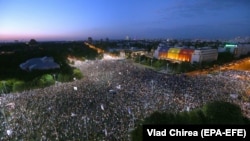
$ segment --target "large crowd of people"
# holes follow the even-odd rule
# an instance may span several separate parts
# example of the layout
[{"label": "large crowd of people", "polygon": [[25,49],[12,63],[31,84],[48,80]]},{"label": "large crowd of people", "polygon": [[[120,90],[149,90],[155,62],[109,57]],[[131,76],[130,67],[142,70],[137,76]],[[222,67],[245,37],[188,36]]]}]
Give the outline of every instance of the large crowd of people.
[{"label": "large crowd of people", "polygon": [[247,95],[250,90],[250,72],[236,71],[223,71],[218,74],[213,74],[192,76],[188,76],[184,74],[168,74],[160,73],[150,69],[140,67],[127,60],[98,60],[94,61],[86,61],[77,65],[84,75],[83,79],[67,83],[57,83],[53,86],[41,89],[30,90],[17,93],[2,94],[0,98],[0,127],[0,140],[65,140],[129,140],[129,132],[137,126],[143,118],[148,116],[155,111],[162,111],[175,112],[188,111],[200,107],[209,101],[220,100],[232,102],[239,105],[246,116],[250,117],[250,97]]}]

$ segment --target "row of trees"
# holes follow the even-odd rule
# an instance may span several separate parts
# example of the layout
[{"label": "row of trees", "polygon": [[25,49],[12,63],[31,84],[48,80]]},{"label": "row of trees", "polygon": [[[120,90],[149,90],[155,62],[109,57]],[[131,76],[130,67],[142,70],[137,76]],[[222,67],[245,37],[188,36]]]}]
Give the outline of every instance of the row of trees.
[{"label": "row of trees", "polygon": [[67,82],[72,81],[75,79],[80,79],[84,76],[83,75],[80,70],[75,68],[72,73],[68,74],[58,73],[60,74],[44,74],[33,79],[29,81],[25,81],[16,79],[11,79],[0,81],[0,93],[18,92],[20,91],[32,89],[37,88],[41,88],[53,85],[57,82]]},{"label": "row of trees", "polygon": [[158,59],[152,58],[147,57],[143,55],[144,56],[139,56],[139,55],[134,58],[135,63],[136,62],[147,66],[150,66],[156,69],[157,70],[165,69],[172,73],[178,73],[187,72],[195,70],[195,68],[197,68],[196,64],[191,64],[188,62],[175,63],[171,62],[172,61]]},{"label": "row of trees", "polygon": [[183,73],[192,71],[197,70],[207,69],[217,65],[221,65],[232,61],[235,60],[234,55],[228,52],[223,52],[225,53],[219,53],[218,58],[216,61],[208,62],[200,62],[202,63],[195,62],[192,64],[188,62],[173,63],[173,62],[167,60],[163,60],[152,58],[142,55],[137,55],[134,59],[135,62],[148,66],[154,67],[157,70],[164,69],[168,69],[169,72],[176,73]]}]

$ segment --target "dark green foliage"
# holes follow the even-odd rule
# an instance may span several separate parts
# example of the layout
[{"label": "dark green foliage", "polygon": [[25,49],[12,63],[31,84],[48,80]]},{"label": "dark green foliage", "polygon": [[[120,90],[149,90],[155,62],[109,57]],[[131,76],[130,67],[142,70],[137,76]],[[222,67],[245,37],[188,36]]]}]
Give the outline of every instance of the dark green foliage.
[{"label": "dark green foliage", "polygon": [[188,117],[189,115],[190,121],[190,123],[195,124],[206,124],[207,122],[206,118],[202,110],[201,109],[197,109],[197,110],[190,111]]},{"label": "dark green foliage", "polygon": [[14,79],[10,79],[6,81],[2,81],[5,83],[3,84],[5,88],[5,93],[8,93],[12,91],[12,87],[15,81]]},{"label": "dark green foliage", "polygon": [[217,60],[218,64],[221,64],[233,61],[234,59],[234,55],[232,53],[228,52],[223,52],[218,54],[218,59]]},{"label": "dark green foliage", "polygon": [[209,103],[204,106],[203,108],[203,112],[205,113],[208,123],[223,124],[239,124],[244,123],[243,116],[242,116],[240,107],[237,106],[230,103],[222,102],[212,102],[214,103]]},{"label": "dark green foliage", "polygon": [[[6,84],[0,83],[0,93],[8,93],[12,91],[20,91],[24,89],[22,88],[29,89],[47,86],[54,84],[52,80],[41,78],[41,76],[46,75],[50,75],[50,79],[53,73],[57,75],[55,80],[64,82],[73,80],[73,77],[77,77],[79,79],[83,76],[79,71],[73,72],[74,68],[71,67],[67,61],[67,56],[72,56],[79,59],[95,59],[98,55],[96,51],[86,46],[85,46],[83,42],[67,42],[63,43],[49,42],[40,42],[33,46],[27,45],[24,43],[15,43],[5,44],[1,45],[0,52],[7,52],[0,55],[0,66],[3,66],[0,70],[0,81]],[[19,65],[29,59],[34,58],[41,57],[45,57],[43,56],[53,57],[56,63],[60,64],[60,69],[46,70],[34,70],[30,72],[26,71],[20,69]],[[21,82],[25,82],[25,84],[19,83]]]},{"label": "dark green foliage", "polygon": [[131,137],[132,141],[142,141],[143,136],[142,135],[143,131],[142,126],[138,126],[135,130],[131,132]]},{"label": "dark green foliage", "polygon": [[6,93],[10,92],[12,87],[10,82],[7,83],[6,81],[0,81],[0,93]]},{"label": "dark green foliage", "polygon": [[74,69],[73,72],[73,77],[78,78],[76,79],[81,79],[83,77],[82,72],[78,69]]},{"label": "dark green foliage", "polygon": [[148,117],[144,119],[144,120],[131,134],[134,141],[142,140],[142,125],[145,124],[189,124],[193,125],[197,124],[201,125],[202,124],[250,124],[250,119],[244,117],[239,106],[231,103],[218,101],[208,103],[201,108],[188,112],[183,112],[175,114],[171,113],[165,113],[155,112]]},{"label": "dark green foliage", "polygon": [[30,47],[31,46],[33,46],[37,45],[37,41],[35,39],[31,39],[29,42]]},{"label": "dark green foliage", "polygon": [[174,123],[177,124],[175,123],[182,124],[192,124],[193,121],[190,121],[189,114],[190,113],[184,112],[178,114],[177,115],[176,113]]},{"label": "dark green foliage", "polygon": [[13,85],[12,91],[15,92],[22,91],[26,89],[27,87],[24,81],[15,81]]},{"label": "dark green foliage", "polygon": [[73,80],[73,76],[72,75],[64,74],[59,74],[58,77],[58,81],[63,82],[68,82]]},{"label": "dark green foliage", "polygon": [[[73,73],[73,69],[68,65],[67,61],[67,57],[69,56],[73,56],[80,59],[84,58],[87,59],[95,59],[98,55],[98,53],[94,50],[86,46],[85,46],[83,42],[70,42],[64,43],[46,42],[42,43],[40,41],[38,45],[31,48],[30,46],[23,43],[13,44],[6,44],[1,46],[1,50],[0,51],[9,52],[11,53],[1,54],[0,57],[0,64],[2,67],[0,70],[0,80],[15,79],[26,81],[30,81],[39,76],[44,75],[42,74],[62,73],[66,74],[70,73],[72,74]],[[51,70],[43,71],[34,71],[30,72],[24,71],[20,69],[19,65],[29,59],[34,58],[40,57],[44,57],[45,56],[53,57],[56,63],[60,64],[60,69]]]},{"label": "dark green foliage", "polygon": [[48,74],[44,74],[46,75],[42,75],[38,81],[38,86],[40,87],[44,87],[49,86],[55,83],[55,80],[54,80],[52,75]]}]

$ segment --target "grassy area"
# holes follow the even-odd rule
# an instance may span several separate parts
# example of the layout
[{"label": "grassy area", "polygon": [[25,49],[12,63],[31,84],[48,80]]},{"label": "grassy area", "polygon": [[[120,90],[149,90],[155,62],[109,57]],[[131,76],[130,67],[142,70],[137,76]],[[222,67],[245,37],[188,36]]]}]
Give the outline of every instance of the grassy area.
[{"label": "grassy area", "polygon": [[[31,89],[39,87],[43,87],[48,86],[53,84],[57,81],[63,82],[72,81],[74,77],[79,79],[83,77],[80,70],[74,68],[69,65],[71,63],[67,59],[68,56],[74,57],[80,59],[94,59],[98,57],[98,53],[94,50],[86,46],[85,46],[83,42],[67,42],[63,43],[59,42],[45,42],[43,43],[38,43],[35,45],[31,46],[24,43],[18,43],[14,44],[14,43],[5,44],[1,45],[0,64],[3,67],[0,70],[0,93],[8,93],[12,91],[21,91],[27,89]],[[53,57],[56,63],[60,64],[60,69],[47,70],[43,70],[25,71],[20,68],[19,65],[29,59],[34,58],[41,57],[45,57],[43,56]]]}]

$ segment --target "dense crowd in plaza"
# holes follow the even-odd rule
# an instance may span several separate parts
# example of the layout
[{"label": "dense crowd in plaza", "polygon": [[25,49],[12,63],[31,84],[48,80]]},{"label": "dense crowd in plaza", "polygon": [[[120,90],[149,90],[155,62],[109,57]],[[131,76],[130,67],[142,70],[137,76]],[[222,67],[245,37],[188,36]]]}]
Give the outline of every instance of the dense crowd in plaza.
[{"label": "dense crowd in plaza", "polygon": [[0,140],[56,140],[129,140],[129,132],[138,125],[141,120],[155,111],[169,111],[173,112],[188,111],[200,107],[209,101],[220,100],[232,102],[239,105],[246,116],[250,117],[250,97],[246,95],[250,88],[250,72],[236,71],[231,70],[222,72],[218,74],[213,74],[190,76],[183,74],[169,74],[161,73],[135,65],[127,60],[98,60],[94,61],[86,61],[77,65],[85,75],[83,79],[67,83],[57,83],[53,86],[41,89],[31,90],[18,93],[2,94],[0,98],[0,106],[1,110],[0,115]]}]

